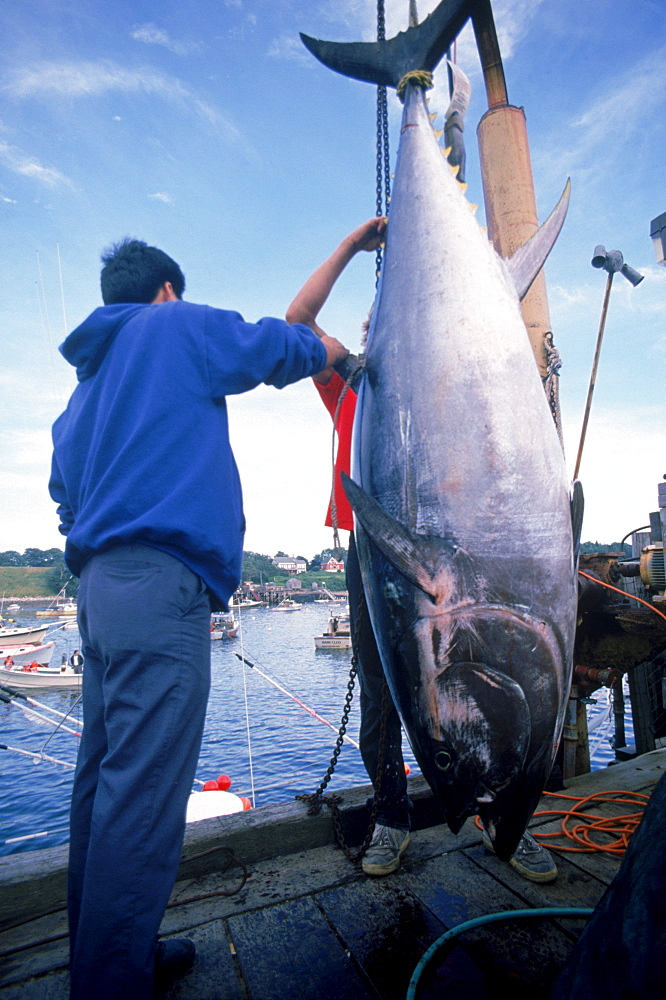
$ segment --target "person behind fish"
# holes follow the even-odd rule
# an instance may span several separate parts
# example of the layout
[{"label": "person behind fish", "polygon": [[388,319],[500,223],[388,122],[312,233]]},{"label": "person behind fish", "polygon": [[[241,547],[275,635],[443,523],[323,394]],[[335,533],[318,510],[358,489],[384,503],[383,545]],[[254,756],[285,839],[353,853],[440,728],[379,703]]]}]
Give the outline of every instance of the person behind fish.
[{"label": "person behind fish", "polygon": [[77,612],[83,658],[83,732],[72,793],[68,882],[71,1000],[144,1000],[192,965],[196,948],[187,938],[157,943],[157,933],[176,877],[184,833],[186,808],[197,766],[210,683],[210,610],[225,609],[240,581],[244,528],[241,486],[229,439],[225,397],[265,383],[280,388],[330,367],[349,353],[335,338],[317,338],[309,328],[269,318],[251,324],[235,312],[182,301],[185,279],[179,265],[159,249],[128,238],[104,253],[101,281],[103,304],[67,337],[60,351],[77,370],[78,383],[63,414],[54,423],[50,494],[58,505],[68,568],[80,578]]},{"label": "person behind fish", "polygon": [[[358,636],[358,673],[361,689],[361,721],[359,741],[364,764],[372,782],[376,783],[384,674],[364,595],[353,530],[353,513],[340,480],[341,471],[349,474],[352,432],[356,403],[356,396],[331,367],[313,377],[314,383],[331,416],[335,419],[339,440],[334,473],[334,494],[338,527],[351,531],[346,572],[349,595],[352,636]],[[401,746],[402,736],[400,719],[390,697],[386,728],[386,743],[376,824],[371,843],[362,861],[363,872],[375,876],[389,874],[399,867],[401,857],[409,843],[411,803],[409,799]],[[285,314],[288,321],[305,323],[321,333],[315,321],[336,280],[357,252],[375,250],[384,241],[388,219],[375,217],[354,230],[307,280]],[[558,872],[551,855],[526,830],[510,862],[515,870],[530,881],[545,883],[555,880]],[[490,839],[484,830],[483,845],[490,853],[493,849]],[[325,524],[332,526],[332,501]]]},{"label": "person behind fish", "polygon": [[[359,744],[365,767],[373,785],[377,787],[382,699],[385,683],[383,670],[369,616],[362,584],[353,531],[353,514],[340,480],[340,472],[350,470],[351,435],[357,396],[352,389],[347,389],[339,409],[336,426],[339,438],[335,467],[335,487],[336,527],[350,531],[346,576],[349,598],[351,631],[357,647],[361,713]],[[400,720],[389,694],[385,745],[379,790],[377,817],[371,843],[362,861],[363,871],[370,876],[383,876],[393,872],[400,866],[400,859],[409,844],[411,803],[407,794],[407,783],[402,750],[402,733]],[[336,280],[358,251],[375,251],[383,241],[387,219],[376,216],[358,228],[343,241],[335,252],[310,277],[290,305],[286,315],[288,322],[302,322],[321,332],[315,321]],[[330,367],[314,377],[314,383],[326,408],[334,419],[345,385],[339,374]],[[326,525],[333,526],[332,501],[327,512]]]}]

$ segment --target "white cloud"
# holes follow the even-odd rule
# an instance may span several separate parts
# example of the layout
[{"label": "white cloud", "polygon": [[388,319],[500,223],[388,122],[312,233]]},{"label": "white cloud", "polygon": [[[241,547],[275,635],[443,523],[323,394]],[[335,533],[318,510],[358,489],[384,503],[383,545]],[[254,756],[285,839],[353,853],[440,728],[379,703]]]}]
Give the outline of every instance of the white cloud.
[{"label": "white cloud", "polygon": [[175,41],[171,39],[167,31],[158,27],[154,23],[150,22],[142,25],[136,25],[131,33],[132,39],[147,44],[159,45],[164,47],[178,55],[186,55],[200,48],[200,43],[196,42]]},{"label": "white cloud", "polygon": [[[583,526],[583,540],[606,542],[618,541],[633,528],[647,523],[649,513],[657,509],[657,486],[666,470],[664,466],[664,439],[659,406],[643,407],[636,405],[630,410],[625,408],[620,419],[616,409],[593,408],[586,437],[580,473],[585,495],[585,512]],[[577,454],[580,423],[564,420],[564,431],[568,463],[571,472]],[[619,456],[630,456],[630,465],[626,475],[617,475]]]},{"label": "white cloud", "polygon": [[25,98],[52,99],[61,96],[76,98],[90,97],[112,92],[121,93],[143,93],[159,97],[171,103],[189,108],[211,125],[222,129],[227,135],[237,139],[239,134],[235,126],[210,104],[199,97],[178,79],[149,68],[128,69],[108,60],[98,62],[62,63],[42,63],[16,72],[5,90],[14,98]]},{"label": "white cloud", "polygon": [[168,193],[164,192],[156,192],[147,196],[150,197],[149,198],[160,201],[166,204],[173,204],[173,199]]},{"label": "white cloud", "polygon": [[17,203],[16,199],[14,199],[4,196],[3,195],[0,199],[1,200],[6,203],[13,204],[17,204]]},{"label": "white cloud", "polygon": [[313,68],[316,64],[315,60],[305,47],[299,38],[288,36],[281,36],[272,40],[267,53],[269,57],[284,60],[295,62]]},{"label": "white cloud", "polygon": [[[13,172],[27,178],[36,180],[42,184],[52,188],[63,186],[73,187],[71,181],[64,175],[54,168],[44,166],[34,158],[15,147],[5,143],[0,143],[0,164],[3,164]],[[11,201],[11,199],[2,199],[6,201]]]},{"label": "white cloud", "polygon": [[666,92],[663,82],[666,47],[662,47],[648,55],[620,78],[613,89],[595,101],[572,123],[568,136],[571,144],[567,151],[567,161],[569,165],[594,166],[599,155],[604,155],[604,168],[608,168],[609,160],[625,156],[630,144],[630,137],[638,129],[642,129],[666,102]]}]

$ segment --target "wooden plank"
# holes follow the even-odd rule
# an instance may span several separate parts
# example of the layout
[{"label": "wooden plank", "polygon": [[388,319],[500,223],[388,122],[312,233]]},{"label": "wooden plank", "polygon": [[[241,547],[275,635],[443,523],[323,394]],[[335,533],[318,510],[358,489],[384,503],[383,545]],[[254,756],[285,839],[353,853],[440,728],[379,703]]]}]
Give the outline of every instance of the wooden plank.
[{"label": "wooden plank", "polygon": [[[223,874],[217,873],[176,883],[161,929],[161,934],[174,933],[204,923],[216,917],[221,918],[274,903],[302,897],[303,895],[357,880],[367,881],[358,863],[351,863],[338,846],[327,846],[277,859],[273,858],[253,865],[249,870],[249,878],[241,891],[232,897],[220,895],[192,904],[183,903],[187,898],[235,888],[239,884],[240,868],[233,866]],[[406,857],[413,863],[439,856],[447,851],[463,848],[480,842],[480,834],[469,820],[456,838],[444,825],[414,832]]]},{"label": "wooden plank", "polygon": [[0,984],[5,985],[14,983],[60,969],[67,968],[69,960],[69,944],[67,936],[55,941],[43,943],[39,943],[28,949],[14,952],[3,957],[0,972]]},{"label": "wooden plank", "polygon": [[309,897],[230,918],[228,924],[251,1000],[319,1000],[330,997],[343,1000],[376,1000],[377,994],[365,984],[350,958],[330,928],[321,911]]},{"label": "wooden plank", "polygon": [[160,1000],[245,1000],[246,995],[242,983],[237,961],[232,954],[231,945],[224,923],[220,920],[198,927],[187,935],[195,944],[197,953],[194,965],[190,972],[176,981],[169,990],[160,994]]},{"label": "wooden plank", "polygon": [[[383,1000],[404,1000],[413,971],[427,949],[446,930],[441,922],[410,893],[402,889],[400,874],[377,880],[370,880],[319,893],[316,898],[348,949],[364,970]],[[476,997],[484,978],[466,955],[459,953],[458,959],[448,969],[449,987],[454,976],[463,986],[462,998]],[[448,989],[447,1000],[454,1000],[454,994]]]},{"label": "wooden plank", "polygon": [[[539,995],[546,997],[552,983],[561,969],[572,947],[571,939],[549,920],[530,920],[528,925],[523,921],[489,926],[487,930],[476,930],[466,934],[462,946],[480,967],[500,977],[516,977],[516,988],[521,982],[525,989],[532,990],[535,998]],[[421,900],[447,928],[487,914],[524,908],[524,900],[493,879],[463,852],[456,852],[405,871],[405,886]]]},{"label": "wooden plank", "polygon": [[[0,931],[0,959],[20,949],[26,949],[33,946],[38,942],[56,939],[66,939],[68,934],[68,924],[67,913],[64,909],[56,913]],[[0,967],[0,982],[2,972]]]},{"label": "wooden plank", "polygon": [[69,972],[55,973],[41,978],[24,981],[19,984],[0,988],[0,1000],[69,1000]]}]

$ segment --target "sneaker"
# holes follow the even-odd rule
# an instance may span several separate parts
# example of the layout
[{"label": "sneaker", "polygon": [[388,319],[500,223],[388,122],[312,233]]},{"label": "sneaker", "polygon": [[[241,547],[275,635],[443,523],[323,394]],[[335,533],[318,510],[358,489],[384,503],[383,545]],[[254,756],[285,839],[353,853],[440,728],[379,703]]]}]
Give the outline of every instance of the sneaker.
[{"label": "sneaker", "polygon": [[362,869],[365,874],[372,876],[382,876],[394,872],[400,866],[400,858],[410,843],[410,834],[408,830],[400,829],[378,824],[375,827],[370,845],[362,861]]},{"label": "sneaker", "polygon": [[[557,878],[558,872],[556,865],[550,853],[538,843],[527,830],[523,835],[516,850],[508,862],[524,877],[532,881],[542,883],[552,882]],[[493,853],[492,841],[484,830],[482,836],[484,848]]]},{"label": "sneaker", "polygon": [[194,963],[196,950],[193,940],[185,938],[177,938],[168,940],[162,940],[157,943],[155,955],[155,986],[162,991],[172,984],[174,980],[188,972]]}]

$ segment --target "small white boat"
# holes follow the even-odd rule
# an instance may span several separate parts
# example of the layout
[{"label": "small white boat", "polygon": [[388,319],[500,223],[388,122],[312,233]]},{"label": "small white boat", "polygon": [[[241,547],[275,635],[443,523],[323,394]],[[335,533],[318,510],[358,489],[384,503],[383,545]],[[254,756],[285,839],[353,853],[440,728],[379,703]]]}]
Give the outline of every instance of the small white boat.
[{"label": "small white boat", "polygon": [[277,611],[296,611],[301,610],[302,606],[303,605],[291,599],[286,598],[273,608],[272,610]]},{"label": "small white boat", "polygon": [[48,623],[42,626],[28,626],[20,627],[4,626],[0,627],[0,646],[11,645],[18,645],[30,643],[37,644],[41,643],[45,636],[46,631],[50,627]]},{"label": "small white boat", "polygon": [[68,619],[75,618],[77,614],[77,605],[75,601],[73,602],[66,602],[60,603],[43,610],[38,610],[34,612],[36,617],[45,617],[56,618],[64,620]]},{"label": "small white boat", "polygon": [[4,644],[0,646],[0,667],[7,669],[6,660],[12,661],[15,666],[21,667],[34,662],[42,666],[48,666],[51,660],[56,643],[52,641],[41,645],[26,643],[16,645]]},{"label": "small white boat", "polygon": [[14,603],[10,605],[8,605],[7,610],[13,612],[20,610],[20,606],[18,604]]},{"label": "small white boat", "polygon": [[211,640],[232,639],[236,637],[238,629],[238,622],[234,617],[232,613],[215,612],[211,616],[210,636]]},{"label": "small white boat", "polygon": [[233,610],[240,609],[244,610],[252,608],[263,607],[265,602],[259,600],[245,599],[233,599],[229,605]]},{"label": "small white boat", "polygon": [[326,632],[314,637],[315,649],[346,649],[352,647],[352,640],[350,628],[350,620],[348,612],[347,614],[333,614],[329,619]]},{"label": "small white boat", "polygon": [[80,689],[82,682],[82,673],[76,673],[68,663],[64,663],[57,667],[39,666],[34,662],[22,667],[15,665],[13,669],[0,668],[0,685],[18,690],[24,690],[44,688],[61,688]]}]

